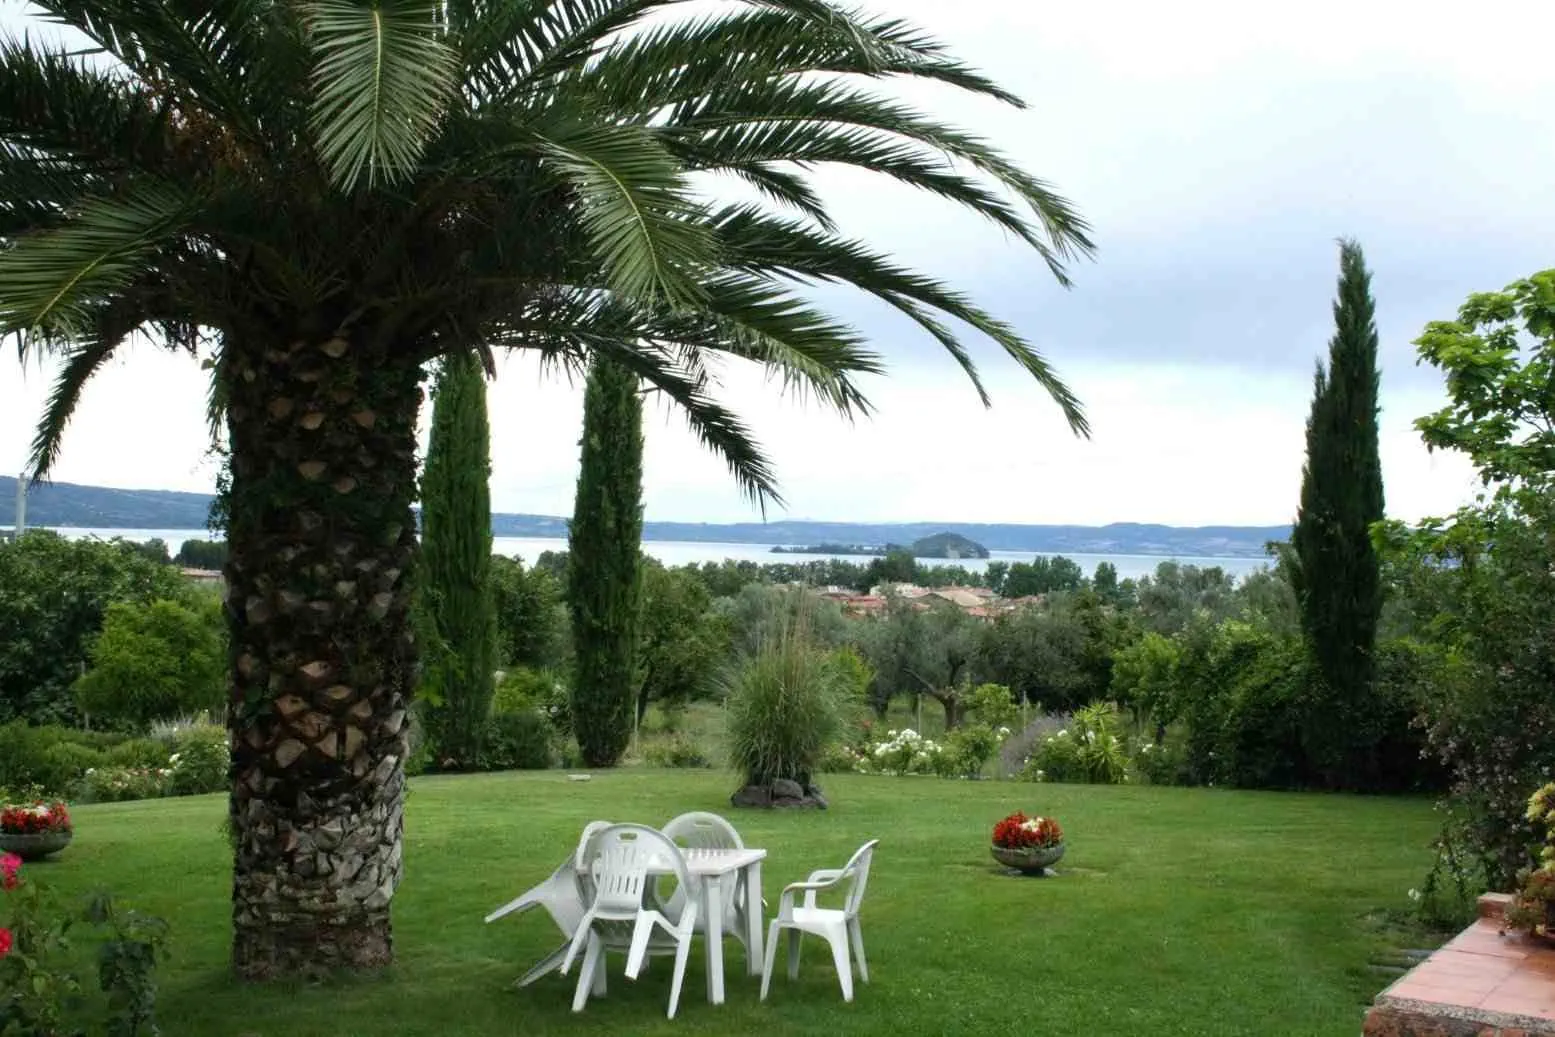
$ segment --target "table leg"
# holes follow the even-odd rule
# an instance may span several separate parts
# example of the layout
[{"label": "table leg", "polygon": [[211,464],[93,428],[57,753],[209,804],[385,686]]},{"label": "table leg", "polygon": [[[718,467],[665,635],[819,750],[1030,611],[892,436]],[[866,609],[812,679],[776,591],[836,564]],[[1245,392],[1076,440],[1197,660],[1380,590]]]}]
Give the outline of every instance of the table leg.
[{"label": "table leg", "polygon": [[722,947],[723,941],[723,927],[721,883],[720,875],[708,875],[702,881],[701,885],[706,924],[708,994],[710,1003],[717,1005],[724,1003],[724,985]]},{"label": "table leg", "polygon": [[744,881],[746,902],[744,911],[746,931],[747,973],[753,976],[761,975],[764,962],[762,943],[763,937],[763,927],[761,863],[757,860],[747,867]]}]

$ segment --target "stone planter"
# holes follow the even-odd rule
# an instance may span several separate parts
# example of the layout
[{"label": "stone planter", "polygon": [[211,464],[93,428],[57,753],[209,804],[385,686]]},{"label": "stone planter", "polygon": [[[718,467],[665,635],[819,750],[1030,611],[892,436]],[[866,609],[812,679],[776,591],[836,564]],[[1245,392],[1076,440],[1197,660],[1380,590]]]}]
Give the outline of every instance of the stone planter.
[{"label": "stone planter", "polygon": [[72,842],[73,835],[72,831],[55,831],[33,834],[22,834],[0,833],[0,852],[12,853],[18,856],[24,861],[37,861],[62,850]]},{"label": "stone planter", "polygon": [[1066,847],[1061,843],[1053,846],[1015,849],[994,846],[990,847],[993,857],[1001,864],[1026,874],[1041,874],[1063,857]]}]

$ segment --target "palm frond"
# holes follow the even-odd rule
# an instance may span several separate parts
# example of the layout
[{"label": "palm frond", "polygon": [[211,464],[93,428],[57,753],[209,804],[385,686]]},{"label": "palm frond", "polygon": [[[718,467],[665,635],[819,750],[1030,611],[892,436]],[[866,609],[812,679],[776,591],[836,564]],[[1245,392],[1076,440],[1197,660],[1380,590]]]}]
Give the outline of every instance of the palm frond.
[{"label": "palm frond", "polygon": [[176,235],[197,209],[194,201],[166,186],[148,185],[131,189],[121,196],[93,198],[73,210],[65,223],[16,238],[10,248],[0,252],[0,336],[39,329],[70,335],[79,331],[80,322],[94,301],[125,285],[142,272],[145,258]]},{"label": "palm frond", "polygon": [[67,207],[96,186],[93,178],[76,164],[36,150],[0,139],[0,237],[9,238],[57,223]]},{"label": "palm frond", "polygon": [[958,319],[993,339],[1039,382],[1063,411],[1072,429],[1085,435],[1089,427],[1079,403],[1061,379],[1013,328],[985,312],[966,296],[936,280],[900,266],[856,241],[817,231],[799,222],[776,219],[751,206],[729,206],[714,216],[713,223],[719,235],[721,256],[729,267],[757,272],[785,274],[798,280],[850,284],[891,304],[934,337],[954,358],[972,382],[985,406],[991,402],[969,353],[950,329],[925,311],[926,306]]},{"label": "palm frond", "polygon": [[402,180],[411,174],[457,87],[460,59],[440,35],[438,4],[432,0],[308,0],[301,8],[316,61],[313,74],[315,100],[312,121],[319,154],[334,184],[349,191],[364,178],[370,186]]},{"label": "palm frond", "polygon": [[650,134],[639,128],[576,120],[556,120],[535,129],[539,152],[578,193],[578,217],[613,290],[646,303],[690,304],[702,297],[697,275],[712,260],[711,237],[700,223],[680,166]]},{"label": "palm frond", "polygon": [[586,60],[604,38],[627,27],[654,10],[681,0],[537,0],[529,3],[499,2],[456,6],[469,8],[463,17],[450,19],[458,33],[470,83],[481,99],[510,98],[538,81]]},{"label": "palm frond", "polygon": [[39,420],[31,446],[28,466],[33,482],[45,479],[59,456],[65,432],[86,384],[111,358],[123,338],[94,337],[65,348],[61,368],[54,382],[43,414]]},{"label": "palm frond", "polygon": [[[928,118],[906,106],[838,82],[741,81],[671,115],[665,132],[689,138],[689,152],[696,167],[716,166],[722,154],[739,161],[834,162],[884,172],[904,182],[954,200],[1012,232],[1036,249],[1061,282],[1068,283],[1063,261],[1095,250],[1085,221],[1050,186],[1022,171],[984,140]],[[1012,190],[1037,215],[1041,233],[986,187],[954,171],[946,158],[963,161]]]},{"label": "palm frond", "polygon": [[108,173],[131,169],[165,173],[168,157],[169,117],[166,103],[144,88],[100,68],[94,68],[62,50],[0,36],[0,137],[12,145],[49,153],[60,161],[73,161],[89,172]]},{"label": "palm frond", "polygon": [[593,356],[603,357],[621,365],[649,383],[673,403],[703,447],[722,458],[747,499],[761,511],[764,518],[768,504],[784,504],[770,459],[745,424],[730,410],[711,396],[706,379],[687,376],[673,364],[670,357],[640,343],[607,337],[593,336],[588,343]]},{"label": "palm frond", "polygon": [[131,70],[143,82],[161,84],[186,109],[202,110],[231,130],[254,140],[257,135],[254,76],[263,71],[261,57],[262,29],[274,5],[263,0],[163,0],[155,3],[91,0],[36,0],[46,19],[75,28]]},{"label": "palm frond", "polygon": [[618,349],[610,349],[608,343],[600,343],[595,346],[599,352],[632,369],[674,403],[704,448],[721,457],[744,494],[764,516],[769,503],[781,506],[785,504],[770,460],[745,423],[708,393],[704,382],[684,378],[660,363],[655,363],[623,342]]},{"label": "palm frond", "polygon": [[[695,342],[679,340],[706,333],[706,326],[653,324],[653,317],[604,293],[586,289],[574,289],[556,293],[492,330],[486,340],[496,348],[536,352],[545,368],[576,376],[583,374],[590,362],[599,357],[621,364],[661,392],[676,405],[704,446],[723,458],[745,495],[764,511],[768,502],[783,503],[770,462],[742,422],[710,395],[710,379],[684,362],[683,350],[696,350]],[[677,314],[671,324],[684,318]]]},{"label": "palm frond", "polygon": [[870,413],[870,403],[850,377],[857,374],[881,374],[884,370],[878,355],[867,349],[861,334],[778,288],[755,277],[730,272],[711,281],[704,306],[710,320],[700,336],[692,341],[696,348],[729,355],[758,363],[781,378],[786,391],[810,392],[846,417]]},{"label": "palm frond", "polygon": [[769,162],[721,162],[714,171],[734,176],[751,185],[766,198],[799,212],[813,220],[822,228],[828,230],[835,230],[835,223],[815,190],[804,177]]},{"label": "palm frond", "polygon": [[656,26],[613,41],[593,65],[569,71],[569,75],[621,111],[649,115],[666,105],[689,103],[721,84],[740,79],[765,80],[811,72],[875,77],[900,76],[936,81],[1021,108],[1025,102],[949,56],[940,42],[901,20],[867,21],[860,15],[823,5],[827,11],[781,9],[778,5],[758,4],[753,8]]}]

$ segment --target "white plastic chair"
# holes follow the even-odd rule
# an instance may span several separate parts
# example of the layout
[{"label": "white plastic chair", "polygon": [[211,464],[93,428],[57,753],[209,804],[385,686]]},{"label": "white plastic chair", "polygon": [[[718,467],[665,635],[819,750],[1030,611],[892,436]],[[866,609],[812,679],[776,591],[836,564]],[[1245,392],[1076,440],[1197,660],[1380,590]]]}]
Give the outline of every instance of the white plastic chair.
[{"label": "white plastic chair", "polygon": [[590,903],[562,961],[561,973],[568,974],[579,950],[584,950],[584,959],[573,1001],[573,1011],[581,1012],[591,992],[602,993],[607,950],[627,950],[626,977],[636,980],[647,956],[674,953],[675,962],[667,1017],[675,1017],[697,919],[697,896],[689,896],[676,922],[644,903],[651,867],[668,867],[683,889],[696,890],[679,848],[659,831],[642,825],[614,824],[593,834],[584,848],[591,882]]},{"label": "white plastic chair", "polygon": [[511,914],[521,914],[538,907],[545,910],[564,937],[564,942],[534,966],[517,981],[517,986],[524,987],[555,970],[561,965],[586,912],[585,891],[580,879],[578,862],[594,832],[609,826],[609,822],[595,821],[586,826],[578,847],[555,870],[549,878],[487,915],[484,922],[489,923]]},{"label": "white plastic chair", "polygon": [[[731,823],[718,815],[706,812],[689,812],[674,818],[661,830],[665,836],[682,848],[696,850],[744,849],[743,841]],[[737,881],[723,883],[723,933],[737,937],[743,946],[746,941],[743,920],[744,892],[744,875]],[[662,881],[655,884],[654,896],[662,912],[671,918],[678,918],[686,900],[687,888],[677,885],[669,896],[662,896],[662,889],[669,884]],[[706,934],[706,916],[698,919],[697,933]]]},{"label": "white plastic chair", "polygon": [[[813,872],[806,881],[789,885],[783,891],[777,916],[769,926],[760,999],[767,997],[775,961],[778,934],[785,929],[788,933],[788,974],[790,979],[797,979],[801,936],[805,933],[821,936],[830,944],[845,1002],[853,999],[852,964],[849,953],[850,943],[862,983],[868,983],[868,973],[859,920],[859,909],[867,884],[873,851],[879,840],[871,840],[859,849],[842,869],[824,869]],[[817,906],[817,893],[840,885],[848,882],[843,909],[825,909]],[[795,906],[795,895],[804,892],[803,906]]]},{"label": "white plastic chair", "polygon": [[549,878],[486,916],[485,922],[489,923],[513,913],[522,913],[537,907],[545,910],[562,934],[565,940],[517,981],[519,987],[527,986],[560,966],[586,910],[572,855],[569,855]]}]

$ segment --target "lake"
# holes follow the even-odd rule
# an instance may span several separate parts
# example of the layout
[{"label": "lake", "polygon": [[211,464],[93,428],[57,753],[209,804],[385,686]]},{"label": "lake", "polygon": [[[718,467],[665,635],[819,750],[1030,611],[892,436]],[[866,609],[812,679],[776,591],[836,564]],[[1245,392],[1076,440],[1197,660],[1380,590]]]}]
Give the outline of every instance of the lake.
[{"label": "lake", "polygon": [[[770,544],[663,541],[643,541],[644,551],[669,566],[729,559],[769,563],[779,562],[796,563],[840,557],[867,564],[868,556],[838,556],[822,554],[772,554]],[[206,530],[104,529],[57,527],[55,531],[70,538],[95,537],[108,540],[117,537],[142,542],[158,538],[166,542],[170,553],[176,554],[185,539],[209,539],[212,535]],[[1101,561],[1112,562],[1122,579],[1150,574],[1166,557],[1149,555],[1066,553],[1090,575]],[[566,551],[566,540],[554,538],[495,537],[494,551],[532,562],[542,551]],[[1238,577],[1270,564],[1267,558],[1177,557],[1178,563],[1203,567],[1217,566]],[[1028,561],[1042,552],[993,551],[991,559],[922,560],[926,564],[958,564],[970,572],[981,572],[990,560],[1011,562]]]}]

